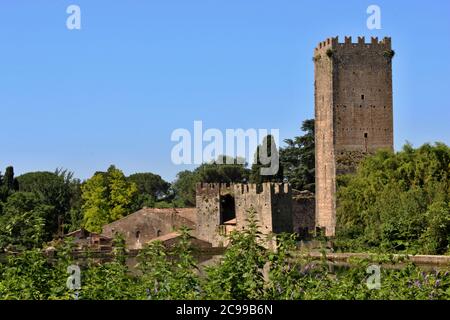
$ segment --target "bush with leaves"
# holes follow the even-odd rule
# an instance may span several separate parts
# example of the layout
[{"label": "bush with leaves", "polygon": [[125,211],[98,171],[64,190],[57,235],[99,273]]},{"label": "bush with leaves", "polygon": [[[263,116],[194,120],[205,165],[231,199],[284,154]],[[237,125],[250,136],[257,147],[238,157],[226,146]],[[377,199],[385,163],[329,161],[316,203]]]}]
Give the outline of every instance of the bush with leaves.
[{"label": "bush with leaves", "polygon": [[[188,230],[182,230],[180,240],[172,247],[167,247],[159,241],[152,242],[139,253],[137,270],[131,270],[126,263],[126,253],[123,238],[115,239],[112,261],[100,263],[90,257],[87,264],[81,263],[81,289],[75,291],[67,288],[67,266],[78,263],[72,257],[73,246],[70,241],[58,244],[55,257],[47,257],[42,250],[33,249],[24,251],[17,255],[9,254],[4,262],[0,264],[0,299],[74,299],[76,293],[78,299],[101,300],[158,299],[235,299],[239,300],[280,299],[325,299],[329,300],[403,299],[450,299],[450,278],[449,271],[436,270],[424,271],[405,259],[401,260],[385,255],[367,259],[352,259],[349,266],[341,267],[330,265],[325,256],[318,260],[307,256],[298,255],[293,235],[279,235],[276,240],[276,250],[269,249],[265,238],[259,233],[254,213],[250,212],[247,229],[230,234],[230,244],[220,261],[214,265],[205,268],[205,273],[201,272],[202,267],[196,263],[191,246]],[[375,264],[381,267],[379,290],[370,289],[367,285],[368,276],[367,267]]]},{"label": "bush with leaves", "polygon": [[376,250],[386,252],[401,251],[411,253],[441,254],[449,252],[450,234],[450,148],[441,142],[433,146],[426,144],[416,150],[408,144],[399,152],[380,151],[375,155],[364,160],[354,175],[340,177],[338,192],[337,227],[337,244],[344,250]]},{"label": "bush with leaves", "polygon": [[51,240],[51,235],[46,228],[46,223],[48,216],[52,213],[54,208],[45,204],[33,193],[21,192],[16,192],[11,195],[3,206],[3,212],[0,216],[0,248],[11,248],[15,250],[29,249],[35,247],[40,247],[44,241]]},{"label": "bush with leaves", "polygon": [[200,295],[200,281],[195,260],[192,254],[189,231],[188,229],[183,228],[179,230],[181,235],[173,248],[169,249],[164,246],[161,241],[153,241],[139,253],[138,259],[139,263],[138,268],[142,275],[140,279],[141,293],[146,292],[148,299],[197,299]]},{"label": "bush with leaves", "polygon": [[258,228],[254,210],[250,210],[247,222],[247,226],[244,230],[232,232],[229,239],[230,243],[225,252],[223,258],[217,266],[206,268],[207,278],[205,285],[205,293],[208,298],[217,299],[256,299],[263,296],[264,288],[264,267],[267,261],[267,250],[263,245],[263,240]]}]

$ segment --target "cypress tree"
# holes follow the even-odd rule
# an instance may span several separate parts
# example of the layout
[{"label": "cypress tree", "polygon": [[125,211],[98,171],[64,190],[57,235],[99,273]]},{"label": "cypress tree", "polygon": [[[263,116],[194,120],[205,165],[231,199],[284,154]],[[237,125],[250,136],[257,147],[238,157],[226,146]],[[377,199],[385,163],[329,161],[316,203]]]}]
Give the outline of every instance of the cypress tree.
[{"label": "cypress tree", "polygon": [[17,181],[15,181],[14,176],[14,170],[12,166],[10,166],[6,168],[5,173],[3,180],[3,184],[9,191],[13,191],[17,185]]}]

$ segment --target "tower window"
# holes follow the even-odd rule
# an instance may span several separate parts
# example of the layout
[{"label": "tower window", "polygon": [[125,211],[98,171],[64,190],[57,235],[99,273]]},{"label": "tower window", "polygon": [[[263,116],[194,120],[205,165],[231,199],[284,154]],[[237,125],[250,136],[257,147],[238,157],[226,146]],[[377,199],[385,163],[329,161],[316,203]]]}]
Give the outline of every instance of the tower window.
[{"label": "tower window", "polygon": [[364,138],[367,138],[368,137],[368,133],[364,133]]},{"label": "tower window", "polygon": [[365,98],[364,94],[362,94],[361,97],[362,100],[366,99]]}]

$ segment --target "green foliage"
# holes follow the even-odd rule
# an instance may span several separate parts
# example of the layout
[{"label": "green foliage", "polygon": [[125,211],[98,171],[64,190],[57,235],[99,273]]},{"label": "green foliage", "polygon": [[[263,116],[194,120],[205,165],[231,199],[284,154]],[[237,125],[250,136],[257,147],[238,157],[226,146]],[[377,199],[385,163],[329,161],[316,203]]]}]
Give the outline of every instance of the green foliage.
[{"label": "green foliage", "polygon": [[194,299],[199,298],[200,294],[199,287],[200,282],[195,261],[192,255],[192,249],[190,243],[189,229],[182,228],[180,231],[181,235],[179,240],[173,248],[168,249],[159,241],[152,242],[140,252],[138,258],[139,262],[138,269],[142,272],[140,293],[146,292],[148,299]]},{"label": "green foliage", "polygon": [[386,252],[401,251],[413,253],[419,252],[433,254],[441,254],[449,251],[450,235],[449,211],[450,189],[449,179],[450,173],[450,148],[438,142],[434,147],[427,144],[417,149],[413,149],[410,145],[406,145],[402,151],[395,154],[387,151],[381,151],[361,163],[356,175],[343,177],[339,181],[338,197],[337,226],[338,243],[344,250],[371,250],[375,248]]},{"label": "green foliage", "polygon": [[128,268],[120,263],[115,261],[101,264],[90,264],[82,273],[82,287],[79,293],[79,299],[84,300],[123,300],[134,299],[136,296],[136,283],[137,279],[128,273]]},{"label": "green foliage", "polygon": [[108,190],[105,176],[101,174],[95,174],[93,177],[86,181],[86,183],[82,185],[82,198],[84,202],[82,209],[84,216],[84,226],[87,230],[100,232],[102,225],[109,223],[109,211]]},{"label": "green foliage", "polygon": [[12,166],[10,166],[6,168],[5,173],[3,179],[3,184],[9,191],[17,190],[17,181],[14,176],[14,170]]},{"label": "green foliage", "polygon": [[133,202],[133,199],[137,192],[137,186],[133,183],[127,182],[122,172],[114,167],[110,167],[107,173],[107,177],[109,196],[108,198],[109,202],[110,213],[109,222],[117,220],[123,217],[131,212],[131,206]]},{"label": "green foliage", "polygon": [[308,190],[315,193],[315,142],[314,119],[310,119],[303,122],[301,129],[305,134],[301,136],[294,137],[293,139],[286,139],[284,142],[288,145],[285,147],[280,149],[280,163],[282,164],[284,176],[286,177],[293,188],[297,190]]},{"label": "green foliage", "polygon": [[22,252],[20,255],[8,255],[6,266],[2,265],[0,280],[0,295],[1,299],[13,300],[16,299],[34,299],[32,300],[46,299],[50,290],[49,284],[51,277],[51,266],[39,249],[34,249]]},{"label": "green foliage", "polygon": [[178,199],[184,206],[191,207],[195,206],[195,191],[196,185],[199,181],[198,175],[194,172],[187,170],[178,173],[175,181],[172,186],[176,194],[176,199]]},{"label": "green foliage", "polygon": [[257,299],[263,295],[264,289],[264,276],[263,269],[267,259],[267,254],[266,250],[261,243],[263,240],[258,230],[257,223],[255,216],[256,211],[252,210],[249,213],[248,224],[245,230],[238,232],[233,232],[230,237],[230,244],[226,251],[222,260],[217,266],[211,267],[206,270],[208,275],[205,287],[205,292],[208,298],[217,299]]},{"label": "green foliage", "polygon": [[[197,265],[191,246],[188,230],[181,230],[181,239],[172,247],[166,247],[159,241],[152,242],[139,252],[137,270],[131,271],[125,261],[126,254],[123,238],[116,238],[113,259],[109,262],[98,263],[91,259],[81,266],[81,288],[76,291],[67,288],[67,267],[77,263],[72,257],[73,243],[69,240],[59,244],[54,258],[47,257],[38,249],[27,250],[17,255],[8,255],[5,262],[0,263],[0,299],[75,299],[101,300],[154,299],[250,299],[254,300],[281,299],[344,299],[348,300],[381,299],[423,300],[450,299],[450,273],[437,270],[424,271],[406,260],[398,260],[386,255],[367,259],[353,259],[348,267],[330,267],[326,259],[320,261],[296,255],[295,237],[291,235],[279,235],[276,240],[276,251],[261,245],[266,241],[258,231],[254,213],[249,212],[249,227],[241,232],[234,232],[230,238],[231,242],[221,260],[206,269]],[[373,265],[381,266],[380,289],[372,290],[367,287],[368,276],[367,267]]]},{"label": "green foliage", "polygon": [[53,207],[53,211],[47,218],[46,223],[46,227],[49,233],[53,234],[57,233],[59,221],[63,221],[66,226],[66,232],[70,229],[76,229],[80,225],[72,225],[77,222],[72,219],[72,211],[80,211],[81,207],[81,196],[80,181],[73,178],[73,173],[63,170],[56,170],[54,173],[50,172],[30,172],[17,177],[19,187],[19,191],[33,193],[46,205]]},{"label": "green foliage", "polygon": [[9,195],[11,195],[14,191],[18,190],[18,184],[17,180],[14,176],[14,170],[12,166],[10,166],[6,168],[4,176],[0,175],[0,202],[5,202],[7,199]]},{"label": "green foliage", "polygon": [[30,248],[41,245],[43,241],[47,241],[51,239],[51,234],[46,230],[45,225],[49,215],[53,212],[54,208],[45,204],[33,193],[19,192],[15,192],[8,199],[3,208],[3,213],[0,217],[0,248],[5,248],[11,246],[16,249]]},{"label": "green foliage", "polygon": [[84,214],[84,227],[88,230],[94,232],[100,232],[103,225],[119,219],[132,212],[132,205],[137,192],[137,186],[133,183],[127,181],[123,173],[112,165],[106,173],[97,173],[91,178],[86,181],[81,187],[83,203],[82,210]]},{"label": "green foliage", "polygon": [[265,289],[264,298],[269,299],[299,299],[302,291],[301,275],[302,261],[294,257],[293,253],[296,249],[296,236],[292,234],[282,234],[277,236],[277,252],[268,254],[268,262],[270,266],[269,273],[269,279]]},{"label": "green foliage", "polygon": [[133,211],[136,211],[144,207],[155,207],[160,200],[168,198],[170,195],[170,184],[162,179],[159,175],[157,175],[150,173],[136,173],[131,175],[127,179],[128,181],[135,184],[138,190],[137,195],[133,204]]},{"label": "green foliage", "polygon": [[195,192],[196,184],[200,182],[213,183],[239,183],[248,181],[249,175],[249,170],[247,169],[243,159],[236,158],[236,159],[220,155],[216,161],[209,163],[202,164],[193,171],[182,171],[177,174],[177,178],[172,187],[174,189],[176,196],[174,202],[179,206],[195,206]]}]

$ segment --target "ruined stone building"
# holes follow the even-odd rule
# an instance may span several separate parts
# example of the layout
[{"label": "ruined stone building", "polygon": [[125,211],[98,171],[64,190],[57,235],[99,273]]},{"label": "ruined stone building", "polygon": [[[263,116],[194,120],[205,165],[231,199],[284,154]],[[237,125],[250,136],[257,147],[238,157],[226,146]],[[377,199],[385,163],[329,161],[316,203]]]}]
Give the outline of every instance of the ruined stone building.
[{"label": "ruined stone building", "polygon": [[272,233],[293,232],[292,207],[292,198],[291,189],[288,184],[268,183],[263,183],[262,185],[250,184],[198,184],[196,192],[197,222],[196,234],[198,238],[208,241],[214,246],[222,246],[227,244],[227,240],[226,236],[233,230],[242,230],[246,227],[250,211],[254,211],[257,222],[261,233],[267,235]]},{"label": "ruined stone building", "polygon": [[364,37],[359,37],[357,43],[352,43],[351,37],[345,37],[345,42],[340,44],[337,37],[328,39],[317,46],[314,51],[315,73],[315,136],[316,158],[316,226],[325,229],[326,236],[333,236],[335,232],[336,218],[336,175],[353,171],[358,163],[363,157],[380,149],[393,149],[393,109],[392,86],[392,65],[391,61],[394,53],[391,48],[391,38],[385,38],[380,41],[376,38],[372,38],[370,43],[365,43]]},{"label": "ruined stone building", "polygon": [[222,247],[228,244],[228,235],[234,230],[242,230],[246,227],[250,212],[253,211],[261,233],[268,236],[284,232],[301,234],[306,238],[308,234],[314,230],[314,202],[310,194],[300,193],[293,193],[289,184],[265,183],[261,185],[251,184],[236,184],[202,183],[197,185],[196,192],[196,208],[170,208],[166,209],[144,208],[121,219],[104,226],[102,233],[108,237],[113,237],[118,232],[125,237],[126,244],[129,249],[139,249],[151,240],[172,241],[181,235],[175,230],[184,226],[190,228],[194,243],[203,247]]}]

